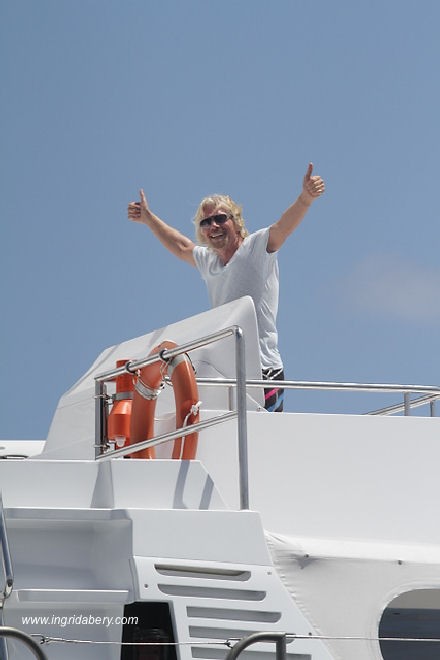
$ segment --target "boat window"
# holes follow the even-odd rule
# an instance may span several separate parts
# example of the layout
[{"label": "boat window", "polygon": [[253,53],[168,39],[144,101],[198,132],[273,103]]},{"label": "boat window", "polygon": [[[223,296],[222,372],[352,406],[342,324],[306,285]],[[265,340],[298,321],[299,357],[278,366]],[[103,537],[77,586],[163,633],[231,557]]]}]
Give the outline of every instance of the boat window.
[{"label": "boat window", "polygon": [[440,617],[440,589],[418,589],[403,594],[392,601],[384,611],[379,626],[379,632],[381,652],[384,660],[438,660],[440,656]]}]

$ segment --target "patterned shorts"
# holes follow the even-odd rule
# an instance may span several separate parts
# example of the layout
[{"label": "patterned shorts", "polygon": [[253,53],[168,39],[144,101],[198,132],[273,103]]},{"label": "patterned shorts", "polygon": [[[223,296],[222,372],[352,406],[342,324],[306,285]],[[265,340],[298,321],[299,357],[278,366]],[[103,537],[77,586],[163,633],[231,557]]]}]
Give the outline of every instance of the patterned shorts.
[{"label": "patterned shorts", "polygon": [[[271,412],[283,412],[284,389],[280,388],[269,388],[264,388],[265,404],[265,409]],[[280,369],[267,368],[269,369],[263,369],[262,376],[264,380],[285,380],[284,371]]]}]

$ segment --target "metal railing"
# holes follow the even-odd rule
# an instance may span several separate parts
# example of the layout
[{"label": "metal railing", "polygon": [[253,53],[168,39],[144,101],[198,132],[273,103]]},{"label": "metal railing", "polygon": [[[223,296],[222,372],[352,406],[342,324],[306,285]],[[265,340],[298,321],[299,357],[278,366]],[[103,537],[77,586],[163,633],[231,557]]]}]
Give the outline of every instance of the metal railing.
[{"label": "metal railing", "polygon": [[[135,452],[186,436],[232,419],[237,419],[238,425],[239,477],[240,485],[240,509],[249,509],[249,492],[246,406],[246,388],[263,388],[268,386],[268,380],[246,380],[245,355],[245,342],[242,330],[239,326],[232,326],[201,338],[138,360],[128,361],[124,366],[101,373],[95,377],[95,459],[101,461],[126,456]],[[198,384],[209,386],[224,386],[236,391],[236,402],[235,409],[189,426],[159,435],[153,438],[117,449],[112,449],[107,436],[108,402],[111,398],[107,391],[106,383],[125,373],[135,374],[139,369],[161,360],[168,362],[177,356],[232,336],[235,340],[235,378],[197,378]],[[367,413],[371,415],[388,415],[400,412],[409,415],[412,408],[429,404],[432,417],[435,413],[435,401],[440,398],[440,386],[428,386],[372,383],[297,381],[284,381],[270,380],[270,386],[288,389],[375,392],[387,393],[394,392],[403,394],[403,403]],[[410,400],[410,394],[423,394],[417,399]]]},{"label": "metal railing", "polygon": [[13,573],[12,564],[8,540],[5,520],[2,496],[0,491],[0,534],[2,554],[2,562],[4,571],[5,579],[4,587],[3,588],[0,603],[0,610],[3,610],[4,602],[11,594],[13,587]]},{"label": "metal railing", "polygon": [[[401,412],[409,416],[411,409],[426,405],[430,405],[430,416],[435,416],[435,403],[440,397],[440,386],[395,384],[341,382],[309,381],[270,380],[270,387],[287,389],[304,390],[365,392],[388,393],[399,393],[404,395],[402,404],[397,404],[372,411],[364,414],[373,415],[389,415]],[[231,388],[235,388],[235,380],[223,378],[198,378],[196,383],[209,386],[223,385]],[[254,380],[246,380],[246,388],[268,388],[268,380]],[[410,395],[424,393],[420,398],[410,399]]]},{"label": "metal railing", "polygon": [[276,646],[276,660],[286,660],[286,640],[287,636],[286,633],[280,632],[262,632],[260,633],[253,633],[246,637],[241,639],[233,645],[226,656],[225,660],[235,660],[245,649],[254,644],[261,642],[273,642]]},{"label": "metal railing", "polygon": [[[0,630],[4,623],[4,605],[7,598],[11,595],[14,583],[12,564],[9,546],[1,491],[0,492],[0,542],[2,553],[1,561],[4,573],[5,582],[0,597]],[[2,659],[7,660],[8,656],[8,651],[5,638],[0,635],[0,655]]]},{"label": "metal railing", "polygon": [[[105,372],[95,377],[95,460],[104,460],[124,456],[174,439],[188,435],[208,427],[236,418],[238,426],[239,469],[240,481],[240,509],[249,509],[248,466],[247,437],[246,394],[245,340],[242,329],[238,326],[232,326],[194,341],[187,342],[173,349],[167,349],[139,360],[129,361],[122,367]],[[109,397],[106,388],[106,383],[125,373],[135,374],[139,369],[161,360],[168,362],[177,356],[233,336],[235,340],[235,360],[236,378],[233,382],[236,387],[236,409],[232,411],[172,432],[163,434],[152,439],[137,443],[118,449],[110,449],[107,436],[107,420],[108,412],[107,408]]]}]

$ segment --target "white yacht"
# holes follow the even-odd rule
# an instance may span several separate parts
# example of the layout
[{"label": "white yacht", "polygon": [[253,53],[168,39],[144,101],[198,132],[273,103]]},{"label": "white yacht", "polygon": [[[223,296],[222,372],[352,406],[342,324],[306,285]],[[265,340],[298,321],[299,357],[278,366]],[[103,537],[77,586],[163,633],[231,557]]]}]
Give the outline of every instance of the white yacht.
[{"label": "white yacht", "polygon": [[[371,414],[269,413],[264,410],[255,312],[251,298],[245,298],[104,350],[88,371],[60,400],[45,442],[0,441],[0,486],[3,502],[0,520],[3,578],[1,602],[0,658],[19,660],[35,657],[68,660],[217,660],[239,656],[246,660],[430,660],[440,657],[440,530],[437,526],[437,500],[440,496],[440,419],[435,416],[435,399],[440,396],[440,387],[287,382],[289,388],[394,391],[398,403]],[[187,370],[180,380],[176,375],[183,365]]]}]

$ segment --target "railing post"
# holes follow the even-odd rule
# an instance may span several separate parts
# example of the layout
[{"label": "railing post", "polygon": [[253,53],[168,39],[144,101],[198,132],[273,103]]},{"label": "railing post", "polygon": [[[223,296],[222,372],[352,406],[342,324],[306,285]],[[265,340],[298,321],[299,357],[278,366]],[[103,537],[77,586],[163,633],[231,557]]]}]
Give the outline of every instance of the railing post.
[{"label": "railing post", "polygon": [[409,416],[411,413],[410,396],[408,392],[405,392],[404,395],[404,414],[405,416]]},{"label": "railing post", "polygon": [[95,380],[95,459],[103,453],[103,444],[106,438],[107,417],[106,410],[106,387],[104,381]]},{"label": "railing post", "polygon": [[5,575],[5,584],[1,600],[0,610],[1,608],[2,610],[4,601],[10,596],[13,586],[13,573],[12,564],[8,541],[3,505],[2,496],[0,491],[0,526],[2,557]]},{"label": "railing post", "polygon": [[240,480],[240,507],[242,510],[249,509],[249,490],[248,467],[247,428],[246,389],[245,341],[243,330],[239,327],[235,325],[236,373],[237,391],[238,429],[239,470]]},{"label": "railing post", "polygon": [[225,660],[234,660],[250,645],[263,641],[272,642],[276,642],[276,656],[277,660],[286,660],[286,633],[279,632],[267,633],[261,632],[263,633],[256,633],[249,635],[249,636],[239,640],[230,650],[226,656]]},{"label": "railing post", "polygon": [[[5,600],[10,596],[13,588],[13,573],[12,564],[9,546],[5,519],[1,491],[0,492],[0,544],[2,552],[2,560],[5,576],[5,582],[0,602],[0,626],[4,626],[4,616],[3,616]],[[3,660],[7,660],[8,656],[8,651],[6,641],[3,637],[0,637],[0,656]]]}]

